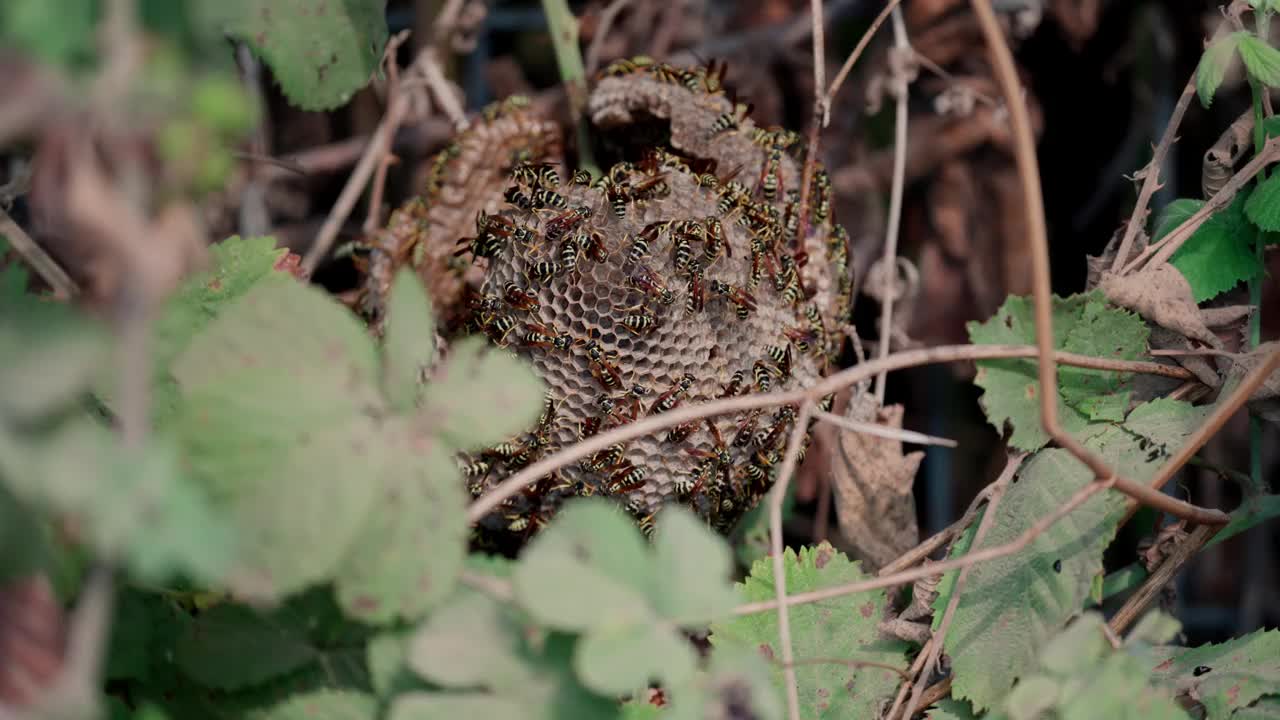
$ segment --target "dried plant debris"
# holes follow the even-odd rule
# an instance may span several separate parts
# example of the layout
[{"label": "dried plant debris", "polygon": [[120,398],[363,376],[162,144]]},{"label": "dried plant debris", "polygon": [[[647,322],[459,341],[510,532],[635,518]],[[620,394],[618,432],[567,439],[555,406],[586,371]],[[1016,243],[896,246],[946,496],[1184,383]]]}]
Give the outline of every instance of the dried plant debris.
[{"label": "dried plant debris", "polygon": [[1131,275],[1120,276],[1104,272],[1098,285],[1111,302],[1134,311],[1145,319],[1214,348],[1222,348],[1222,343],[1205,324],[1186,278],[1172,265],[1162,264]]},{"label": "dried plant debris", "polygon": [[[685,69],[638,58],[615,62],[602,71],[590,100],[591,113],[606,136],[638,137],[631,123],[658,118],[670,124],[670,143],[647,144],[599,177],[558,164],[559,135],[507,102],[437,159],[441,171],[426,197],[399,210],[388,232],[397,239],[369,262],[368,302],[384,295],[388,270],[408,261],[426,277],[438,304],[455,313],[453,323],[529,360],[549,388],[542,418],[530,431],[462,458],[471,493],[478,495],[539,457],[614,427],[694,401],[797,388],[823,375],[838,348],[833,329],[848,316],[852,295],[848,235],[830,214],[830,181],[822,169],[815,175],[805,237],[800,237],[798,134],[756,127],[723,88],[723,66]],[[657,509],[670,500],[686,503],[718,527],[727,528],[769,488],[798,411],[791,406],[696,422],[608,448],[539,482],[508,502],[483,523],[489,530],[525,534],[542,526],[565,497],[600,494],[617,497],[648,528]]]},{"label": "dried plant debris", "polygon": [[[913,493],[913,483],[918,467],[924,456],[923,452],[903,453],[901,442],[848,431],[840,431],[831,463],[831,480],[835,494],[835,506],[841,534],[869,570],[880,568],[917,544],[919,537]],[[901,404],[878,408],[872,395],[860,394],[854,397],[846,414],[849,418],[864,422],[874,422],[896,428],[902,428],[903,410]]]}]

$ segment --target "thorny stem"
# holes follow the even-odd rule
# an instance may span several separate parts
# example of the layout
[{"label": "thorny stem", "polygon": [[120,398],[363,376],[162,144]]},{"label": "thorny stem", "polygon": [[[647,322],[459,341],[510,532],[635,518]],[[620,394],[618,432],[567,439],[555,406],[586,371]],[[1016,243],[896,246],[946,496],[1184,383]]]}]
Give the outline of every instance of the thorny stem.
[{"label": "thorny stem", "polygon": [[408,31],[402,31],[389,41],[385,57],[390,58],[387,67],[388,76],[386,120],[388,127],[387,131],[379,137],[381,144],[374,152],[381,160],[377,163],[371,187],[366,219],[363,229],[366,234],[372,234],[380,224],[382,202],[388,167],[392,160],[391,150],[392,140],[403,118],[405,99],[401,97],[398,65],[394,60],[397,48],[408,38]]},{"label": "thorny stem", "polygon": [[[1111,487],[1112,483],[1107,480],[1090,482],[1078,491],[1065,503],[1051,514],[1038,521],[1017,538],[1006,544],[967,553],[963,556],[866,580],[789,596],[786,600],[787,605],[807,604],[844,596],[912,583],[917,580],[1014,554],[1022,550],[1065,516],[1071,513],[1094,495]],[[775,610],[778,604],[776,599],[741,605],[734,609],[734,615],[745,615]]]},{"label": "thorny stem", "polygon": [[889,0],[885,7],[875,19],[859,41],[838,72],[826,94],[826,105],[830,106],[835,96],[851,71],[853,66],[869,44],[876,32],[889,16],[892,11],[897,8],[901,0]]},{"label": "thorny stem", "polygon": [[[791,391],[741,396],[681,407],[660,415],[644,418],[576,443],[534,463],[506,479],[468,507],[468,521],[474,524],[525,487],[559,469],[614,444],[657,432],[684,422],[760,408],[820,399],[824,395],[872,378],[884,368],[890,371],[934,363],[991,359],[1036,358],[1039,350],[1030,346],[996,345],[958,345],[910,350],[865,362],[825,378],[809,387]],[[1191,378],[1191,373],[1183,368],[1148,362],[1121,361],[1058,351],[1053,354],[1057,361],[1067,365],[1096,369],[1146,373],[1178,378]]]},{"label": "thorny stem", "polygon": [[[932,638],[933,643],[928,653],[928,658],[911,694],[911,698],[902,716],[902,720],[909,720],[915,713],[929,678],[930,669],[934,667],[943,649],[947,633],[952,622],[972,566],[960,569],[938,628]],[[1017,455],[1009,458],[1004,469],[992,485],[987,504],[974,536],[971,547],[979,547],[992,527],[1000,504],[1015,475],[1021,466],[1026,455]],[[892,718],[892,711],[888,717]]]},{"label": "thorny stem", "polygon": [[552,43],[561,79],[566,86],[572,119],[575,126],[578,143],[579,166],[599,175],[593,155],[585,116],[587,97],[584,65],[579,45],[577,20],[565,0],[542,0],[543,9],[547,19]]},{"label": "thorny stem", "polygon": [[931,436],[925,434],[899,428],[867,422],[858,421],[828,412],[816,410],[813,414],[816,419],[829,423],[853,432],[909,443],[924,445],[932,445],[953,448],[958,446],[957,442],[951,439]]},{"label": "thorny stem", "polygon": [[[888,356],[892,334],[892,316],[897,263],[896,257],[903,200],[909,113],[908,109],[909,89],[904,77],[896,103],[895,120],[895,150],[889,212],[886,225],[886,237],[882,260],[882,271],[887,283],[881,308],[878,357]],[[910,46],[900,8],[894,8],[892,15],[896,48],[901,52],[910,52]],[[887,373],[882,372],[876,379],[874,388],[877,404],[883,405],[886,389]]]},{"label": "thorny stem", "polygon": [[1139,617],[1167,584],[1175,577],[1179,570],[1205,546],[1221,528],[1213,526],[1201,525],[1196,528],[1178,544],[1170,554],[1146,579],[1141,586],[1125,603],[1107,624],[1114,633],[1124,633],[1133,621]]},{"label": "thorny stem", "polygon": [[815,406],[810,399],[802,406],[791,431],[785,455],[777,479],[769,495],[769,512],[771,557],[777,606],[779,641],[781,646],[784,678],[786,689],[789,720],[800,720],[799,699],[787,604],[786,575],[784,563],[783,526],[782,518],[787,488],[796,466],[811,414]]},{"label": "thorny stem", "polygon": [[1112,273],[1118,272],[1127,259],[1138,233],[1143,227],[1148,214],[1148,206],[1152,197],[1161,186],[1159,179],[1162,166],[1166,155],[1177,138],[1177,132],[1183,116],[1195,94],[1195,73],[1193,72],[1177,102],[1163,134],[1155,150],[1151,160],[1143,170],[1143,184],[1111,268]]}]

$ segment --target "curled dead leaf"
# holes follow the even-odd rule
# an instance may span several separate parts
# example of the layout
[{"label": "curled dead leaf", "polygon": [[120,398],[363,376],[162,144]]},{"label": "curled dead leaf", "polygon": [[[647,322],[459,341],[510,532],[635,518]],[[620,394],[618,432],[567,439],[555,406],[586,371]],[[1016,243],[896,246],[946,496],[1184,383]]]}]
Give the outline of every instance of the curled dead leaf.
[{"label": "curled dead leaf", "polygon": [[1206,325],[1194,298],[1190,284],[1176,268],[1163,263],[1153,268],[1147,268],[1133,274],[1122,276],[1104,272],[1098,285],[1110,301],[1135,312],[1149,321],[1214,348],[1222,348],[1222,342]]}]

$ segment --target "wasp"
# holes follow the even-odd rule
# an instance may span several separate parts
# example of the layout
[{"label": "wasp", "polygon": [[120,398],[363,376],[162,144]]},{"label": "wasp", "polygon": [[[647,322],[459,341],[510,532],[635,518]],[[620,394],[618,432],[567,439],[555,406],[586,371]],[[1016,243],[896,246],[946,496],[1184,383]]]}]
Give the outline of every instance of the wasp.
[{"label": "wasp", "polygon": [[591,209],[584,207],[576,207],[559,214],[547,220],[544,226],[544,233],[547,241],[554,243],[558,242],[567,234],[575,229],[591,216]]},{"label": "wasp", "polygon": [[656,318],[652,315],[643,312],[629,314],[624,317],[621,322],[622,326],[634,334],[639,335],[649,334],[655,330],[659,324]]},{"label": "wasp", "polygon": [[757,408],[745,414],[743,418],[737,423],[734,437],[732,441],[732,445],[737,448],[742,448],[747,446],[751,443],[755,436],[755,420],[763,410]]},{"label": "wasp", "polygon": [[627,203],[631,198],[629,185],[625,180],[619,181],[612,180],[612,176],[606,176],[602,178],[605,197],[615,217],[620,220],[626,218]]},{"label": "wasp", "polygon": [[614,468],[621,464],[625,453],[625,444],[621,443],[617,443],[606,448],[596,453],[587,461],[588,469],[594,472],[598,472]]},{"label": "wasp", "polygon": [[547,349],[568,350],[572,344],[572,337],[566,333],[557,333],[551,328],[537,321],[529,321],[528,325],[529,331],[521,338],[525,346]]},{"label": "wasp", "polygon": [[817,406],[818,409],[823,412],[830,412],[833,407],[835,399],[835,393],[829,393],[821,398]]},{"label": "wasp", "polygon": [[508,334],[512,331],[516,323],[514,318],[509,315],[497,315],[489,318],[483,325],[484,330],[495,343],[500,346],[505,347]]},{"label": "wasp", "polygon": [[722,472],[725,483],[728,484],[732,481],[729,472],[732,465],[732,456],[722,436],[714,422],[708,419],[706,425],[713,439],[713,445],[711,450],[705,450],[698,448],[693,448],[688,451],[691,455],[702,458],[706,461],[710,461],[711,467],[710,473]]},{"label": "wasp", "polygon": [[640,71],[654,65],[654,60],[650,57],[641,55],[628,59],[618,59],[606,66],[600,74],[605,77],[615,77],[628,75]]},{"label": "wasp", "polygon": [[689,272],[689,268],[693,260],[693,253],[692,246],[689,239],[690,235],[683,233],[675,233],[673,237],[672,247],[673,265],[677,272]]},{"label": "wasp", "polygon": [[664,439],[666,443],[677,444],[682,442],[690,436],[697,427],[697,421],[692,421],[680,424],[670,429]]},{"label": "wasp", "polygon": [[589,186],[592,184],[593,180],[590,172],[584,169],[576,169],[571,178],[571,184],[578,186]]},{"label": "wasp", "polygon": [[496,295],[488,294],[481,294],[468,287],[467,291],[468,295],[467,305],[473,311],[485,313],[493,313],[502,307],[503,299]]},{"label": "wasp", "polygon": [[648,296],[656,299],[663,305],[668,306],[674,303],[675,295],[649,266],[641,264],[636,272],[627,277],[630,284],[643,292]]},{"label": "wasp", "polygon": [[680,84],[682,79],[682,70],[666,63],[659,63],[650,67],[650,73],[660,82],[671,84]]},{"label": "wasp", "polygon": [[799,230],[799,193],[794,190],[788,190],[786,194],[787,200],[784,207],[783,219],[783,238],[786,243],[793,244],[797,242]]},{"label": "wasp", "polygon": [[818,223],[824,222],[830,214],[831,189],[830,176],[825,169],[820,168],[815,170],[810,193],[817,195],[811,206],[813,218]]},{"label": "wasp", "polygon": [[651,393],[650,389],[645,385],[635,384],[622,396],[621,400],[628,403],[628,419],[633,421],[641,414],[641,399]]},{"label": "wasp", "polygon": [[772,373],[767,364],[762,361],[758,360],[753,364],[753,378],[756,386],[760,392],[765,393],[770,392],[772,385]]},{"label": "wasp", "polygon": [[783,330],[784,335],[801,353],[806,353],[818,343],[818,337],[812,328],[794,327],[789,327]]},{"label": "wasp", "polygon": [[690,272],[686,296],[685,309],[686,313],[690,314],[703,311],[705,304],[705,289],[704,274],[700,268],[696,271]]},{"label": "wasp", "polygon": [[537,294],[522,288],[514,282],[507,282],[504,286],[504,291],[503,300],[514,309],[525,311],[536,312],[540,307],[540,305]]},{"label": "wasp", "polygon": [[559,262],[555,261],[544,261],[537,262],[529,273],[531,278],[535,281],[541,283],[545,283],[560,274],[562,269]]},{"label": "wasp", "polygon": [[667,197],[670,193],[670,187],[665,179],[665,175],[658,175],[635,184],[630,191],[630,198],[637,203],[643,203],[653,199]]},{"label": "wasp", "polygon": [[711,135],[717,135],[721,133],[737,129],[742,121],[750,114],[752,107],[750,103],[736,103],[731,111],[725,113],[717,117],[713,123],[711,129]]},{"label": "wasp", "polygon": [[769,259],[768,250],[764,239],[758,234],[753,234],[750,241],[751,261],[749,275],[749,286],[753,289],[758,286],[763,277],[766,265]]},{"label": "wasp", "polygon": [[711,189],[717,188],[719,184],[719,180],[715,174],[710,172],[698,174],[696,177],[696,184],[700,187]]},{"label": "wasp", "polygon": [[768,152],[765,162],[762,166],[762,173],[758,185],[762,189],[765,200],[771,202],[776,199],[779,191],[782,187],[782,149],[775,147]]},{"label": "wasp", "polygon": [[580,248],[587,257],[594,262],[601,263],[607,260],[608,254],[603,235],[597,231],[593,230],[589,233],[579,234],[577,238]]},{"label": "wasp", "polygon": [[747,195],[745,186],[735,180],[722,184],[718,194],[717,209],[720,215],[726,215],[739,206]]},{"label": "wasp", "polygon": [[587,355],[589,369],[593,377],[606,389],[610,389],[621,386],[622,382],[621,371],[613,362],[617,357],[616,353],[604,351],[595,339],[585,340],[576,340],[575,344],[581,345]]},{"label": "wasp", "polygon": [[766,346],[766,353],[773,362],[779,379],[785,379],[790,377],[792,368],[793,360],[791,346],[788,342],[784,349],[776,346]]},{"label": "wasp", "polygon": [[696,380],[692,374],[685,373],[673,386],[659,396],[651,407],[648,414],[655,414],[669,411],[677,405],[683,395],[687,393]]},{"label": "wasp", "polygon": [[745,373],[740,369],[734,372],[729,380],[724,386],[719,398],[726,398],[735,396],[741,393],[745,382]]},{"label": "wasp", "polygon": [[732,258],[731,250],[727,242],[722,224],[719,219],[713,216],[709,216],[705,219],[706,235],[703,255],[708,266],[718,258],[722,249],[723,249],[727,257]]},{"label": "wasp", "polygon": [[838,273],[843,274],[847,267],[849,240],[847,232],[842,225],[835,224],[828,237],[828,246],[830,261],[837,266]]},{"label": "wasp", "polygon": [[462,470],[465,477],[470,478],[480,478],[487,474],[491,468],[491,464],[487,461],[483,459],[478,459],[469,462],[462,466]]},{"label": "wasp", "polygon": [[647,475],[647,469],[642,466],[634,466],[629,463],[611,474],[605,488],[610,494],[625,494],[643,488],[645,479]]},{"label": "wasp", "polygon": [[535,201],[525,194],[518,185],[511,185],[504,193],[504,199],[508,202],[526,211],[532,211],[535,207]]},{"label": "wasp", "polygon": [[512,170],[513,179],[530,187],[541,187],[547,189],[553,189],[559,185],[560,179],[554,165],[549,163],[540,163],[522,162],[515,165]]},{"label": "wasp", "polygon": [[567,207],[567,202],[564,196],[553,190],[542,188],[533,190],[532,199],[534,206],[540,209],[548,208],[553,209],[562,209]]},{"label": "wasp", "polygon": [[783,434],[791,428],[796,416],[796,410],[791,406],[784,406],[775,415],[770,425],[758,436],[756,444],[764,451],[776,450],[783,438]]},{"label": "wasp", "polygon": [[756,310],[757,306],[753,296],[744,290],[738,287],[713,278],[710,282],[710,288],[712,292],[723,296],[735,305],[738,318],[745,319],[748,312]]},{"label": "wasp", "polygon": [[647,224],[631,243],[625,263],[625,267],[631,267],[639,263],[649,255],[649,245],[655,239],[665,223],[658,223]]},{"label": "wasp", "polygon": [[576,273],[578,264],[581,254],[582,248],[578,237],[566,237],[560,244],[558,255],[558,262],[563,269],[572,273]]}]

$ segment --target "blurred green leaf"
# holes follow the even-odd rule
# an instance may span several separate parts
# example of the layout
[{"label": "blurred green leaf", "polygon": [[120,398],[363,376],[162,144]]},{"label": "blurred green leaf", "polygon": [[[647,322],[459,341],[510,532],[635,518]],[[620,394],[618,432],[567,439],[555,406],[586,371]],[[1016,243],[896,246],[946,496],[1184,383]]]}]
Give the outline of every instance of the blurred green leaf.
[{"label": "blurred green leaf", "polygon": [[1157,648],[1151,660],[1154,664],[1152,671],[1156,681],[1190,694],[1204,704],[1208,720],[1223,720],[1265,695],[1275,694],[1280,685],[1280,630],[1261,630],[1217,644],[1207,644],[1192,648],[1173,647]]},{"label": "blurred green leaf", "polygon": [[691,677],[696,665],[694,650],[686,640],[671,629],[644,624],[634,624],[598,628],[580,640],[574,659],[576,673],[586,687],[602,694],[622,694],[637,691],[647,687],[650,682],[656,681],[667,687],[683,684]]},{"label": "blurred green leaf", "polygon": [[234,690],[263,683],[302,667],[316,659],[317,653],[309,644],[306,637],[291,628],[284,627],[243,606],[231,604],[220,604],[203,613],[187,626],[176,642],[175,661],[187,676],[209,688]]},{"label": "blurred green leaf", "polygon": [[377,704],[375,699],[367,694],[349,691],[320,690],[297,695],[268,710],[252,712],[249,716],[249,720],[374,720],[377,716]]},{"label": "blurred green leaf", "polygon": [[[877,590],[789,608],[794,656],[798,658],[838,658],[843,661],[873,662],[907,669],[907,643],[882,636],[878,626],[886,617],[887,603],[884,591]],[[847,665],[837,662],[805,665],[796,668],[802,716],[813,720],[875,716],[881,703],[893,696],[902,680],[898,674],[882,668]],[[792,595],[867,579],[859,566],[824,542],[817,547],[800,549],[799,555],[789,548],[784,553],[787,593]],[[725,646],[760,652],[767,660],[781,661],[777,613],[770,611],[735,617],[712,625],[711,642],[717,653]],[[744,584],[738,586],[741,600],[748,603],[775,599],[772,558],[764,558],[756,562]],[[783,690],[782,667],[775,665],[771,672],[780,696]]]},{"label": "blurred green leaf", "polygon": [[66,68],[82,66],[94,56],[95,42],[94,27],[97,14],[97,2],[93,0],[5,0],[0,6],[0,45],[8,45],[29,53],[48,63]]},{"label": "blurred green leaf", "polygon": [[940,701],[926,712],[926,720],[977,720],[977,716],[973,713],[969,704],[965,702],[948,698]]},{"label": "blurred green leaf", "polygon": [[728,615],[737,603],[737,595],[730,581],[733,565],[730,551],[724,540],[713,532],[687,508],[669,505],[658,514],[654,542],[654,554],[656,586],[651,594],[659,617],[682,626],[702,624]]},{"label": "blurred green leaf", "polygon": [[412,636],[408,650],[409,665],[422,677],[445,688],[466,688],[482,686],[501,688],[518,686],[530,681],[532,673],[521,656],[522,641],[519,630],[506,610],[488,596],[469,592],[458,596],[451,602],[432,614]]},{"label": "blurred green leaf", "polygon": [[758,720],[781,720],[785,715],[783,704],[771,678],[771,669],[768,663],[751,649],[718,647],[712,652],[707,670],[699,673],[690,682],[669,689],[670,703],[662,717],[671,720],[703,720],[707,718],[749,717]]},{"label": "blurred green leaf", "polygon": [[529,365],[510,353],[495,349],[483,337],[469,337],[453,344],[441,370],[425,389],[424,406],[419,416],[424,427],[459,450],[473,450],[491,446],[531,427],[541,414],[544,392],[543,384]]},{"label": "blurred green leaf", "polygon": [[1249,32],[1237,31],[1215,39],[1204,52],[1196,71],[1196,89],[1202,104],[1206,108],[1211,105],[1213,98],[1224,79],[1227,70],[1236,52],[1237,47],[1244,37],[1249,37]]},{"label": "blurred green leaf", "polygon": [[370,639],[367,649],[367,659],[372,687],[377,695],[384,698],[412,687],[414,682],[408,671],[407,660],[409,636],[406,631],[394,630],[379,634]]},{"label": "blurred green leaf", "polygon": [[393,409],[403,412],[415,407],[422,394],[423,384],[421,377],[423,369],[429,365],[435,353],[435,324],[428,296],[416,274],[404,267],[397,275],[391,288],[388,302],[384,350],[386,358],[385,391]]},{"label": "blurred green leaf", "polygon": [[388,35],[385,13],[385,0],[225,0],[219,3],[201,3],[204,21],[247,43],[269,65],[289,101],[303,110],[328,110],[347,103],[355,92],[366,85],[378,67]]},{"label": "blurred green leaf", "polygon": [[1246,708],[1242,708],[1234,712],[1231,716],[1231,720],[1280,720],[1280,695],[1263,697],[1254,704]]}]

